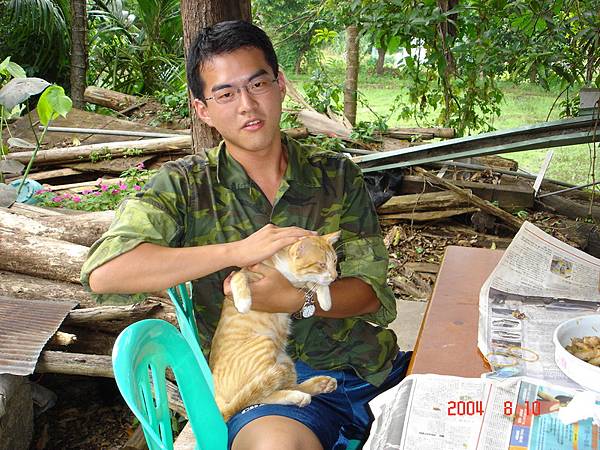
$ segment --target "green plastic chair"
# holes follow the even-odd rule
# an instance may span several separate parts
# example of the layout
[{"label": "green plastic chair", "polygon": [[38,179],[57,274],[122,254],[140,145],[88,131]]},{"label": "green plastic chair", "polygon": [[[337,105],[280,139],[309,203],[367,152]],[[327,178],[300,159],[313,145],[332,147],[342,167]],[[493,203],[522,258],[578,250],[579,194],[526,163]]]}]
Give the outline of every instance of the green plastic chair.
[{"label": "green plastic chair", "polygon": [[198,334],[192,299],[192,282],[186,282],[166,290],[173,303],[175,308],[178,323],[181,333],[188,343],[195,355],[200,365],[201,371],[214,396],[214,384],[210,369],[202,352],[200,339]]},{"label": "green plastic chair", "polygon": [[173,450],[173,438],[165,379],[166,367],[172,368],[197,444],[195,449],[208,450],[227,450],[227,428],[214,400],[213,393],[201,371],[196,354],[177,328],[165,321],[156,319],[146,319],[128,326],[118,337],[114,345],[112,358],[115,377],[118,387],[126,402],[141,424],[149,450]]},{"label": "green plastic chair", "polygon": [[[214,384],[210,370],[201,350],[201,344],[197,330],[197,326],[192,301],[192,282],[186,282],[166,290],[175,307],[177,319],[183,336],[194,351],[200,354],[203,364],[201,364],[203,374],[214,396]],[[349,440],[346,450],[357,450],[362,448],[363,443],[359,440]]]}]

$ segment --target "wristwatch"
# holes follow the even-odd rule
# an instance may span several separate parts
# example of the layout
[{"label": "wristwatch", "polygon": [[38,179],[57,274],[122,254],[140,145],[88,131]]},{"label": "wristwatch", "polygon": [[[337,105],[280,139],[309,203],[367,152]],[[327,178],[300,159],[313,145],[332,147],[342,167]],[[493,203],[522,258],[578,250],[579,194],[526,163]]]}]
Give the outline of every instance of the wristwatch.
[{"label": "wristwatch", "polygon": [[315,298],[315,294],[313,290],[303,289],[304,293],[304,303],[300,309],[295,313],[291,316],[295,319],[304,319],[312,317],[316,313]]}]

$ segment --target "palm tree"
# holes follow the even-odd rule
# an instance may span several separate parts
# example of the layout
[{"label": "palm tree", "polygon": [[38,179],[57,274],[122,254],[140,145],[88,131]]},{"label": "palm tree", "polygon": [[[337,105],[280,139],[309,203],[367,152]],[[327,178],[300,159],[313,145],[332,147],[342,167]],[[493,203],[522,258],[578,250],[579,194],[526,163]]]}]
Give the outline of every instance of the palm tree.
[{"label": "palm tree", "polygon": [[9,26],[2,27],[4,37],[0,41],[0,56],[11,56],[11,60],[22,66],[29,75],[35,75],[50,81],[65,85],[68,78],[69,57],[70,15],[69,0],[9,0],[6,6],[7,18]]}]

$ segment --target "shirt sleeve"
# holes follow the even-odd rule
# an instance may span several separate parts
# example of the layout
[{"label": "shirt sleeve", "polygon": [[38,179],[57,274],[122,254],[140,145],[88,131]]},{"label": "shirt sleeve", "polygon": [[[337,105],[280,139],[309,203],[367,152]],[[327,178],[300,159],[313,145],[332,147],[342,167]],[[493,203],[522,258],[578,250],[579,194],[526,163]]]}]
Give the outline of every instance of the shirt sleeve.
[{"label": "shirt sleeve", "polygon": [[387,274],[389,257],[382,238],[377,214],[369,194],[366,188],[361,171],[353,162],[347,161],[348,165],[345,172],[345,192],[343,202],[343,211],[341,220],[343,255],[340,262],[340,277],[354,277],[363,280],[372,287],[381,304],[378,311],[360,316],[362,319],[384,327],[396,318],[396,303],[394,295],[391,289],[387,284]]},{"label": "shirt sleeve", "polygon": [[[82,268],[80,279],[83,286],[89,291],[89,277],[92,271],[111,260],[133,249],[142,243],[151,243],[164,246],[178,246],[183,230],[185,207],[182,203],[184,198],[185,182],[182,172],[166,164],[147,184],[144,189],[136,197],[128,198],[121,204],[109,229],[98,241],[94,243]],[[123,304],[134,303],[145,298],[146,294],[125,295],[121,294],[91,294],[97,303],[110,304]]]}]

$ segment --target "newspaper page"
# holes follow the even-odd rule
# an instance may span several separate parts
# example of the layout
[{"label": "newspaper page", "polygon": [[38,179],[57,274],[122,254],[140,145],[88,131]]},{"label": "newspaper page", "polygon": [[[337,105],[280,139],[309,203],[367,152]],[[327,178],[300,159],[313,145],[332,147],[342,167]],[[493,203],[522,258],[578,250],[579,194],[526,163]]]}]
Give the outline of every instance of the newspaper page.
[{"label": "newspaper page", "polygon": [[524,375],[572,387],[576,386],[559,370],[554,361],[553,332],[560,323],[571,318],[600,312],[600,260],[570,246],[547,234],[529,222],[525,222],[509,246],[495,269],[480,290],[479,312],[478,347],[495,370],[503,372],[505,376]]},{"label": "newspaper page", "polygon": [[[370,403],[375,417],[370,437],[363,449],[370,450],[428,450],[432,449],[491,450],[579,450],[600,448],[600,429],[591,418],[568,425],[561,422],[558,417],[560,408],[566,407],[577,392],[570,389],[526,377],[517,377],[506,380],[475,379],[438,375],[411,375],[396,387],[386,392]],[[592,401],[600,406],[600,395],[587,393],[593,396]]]}]

